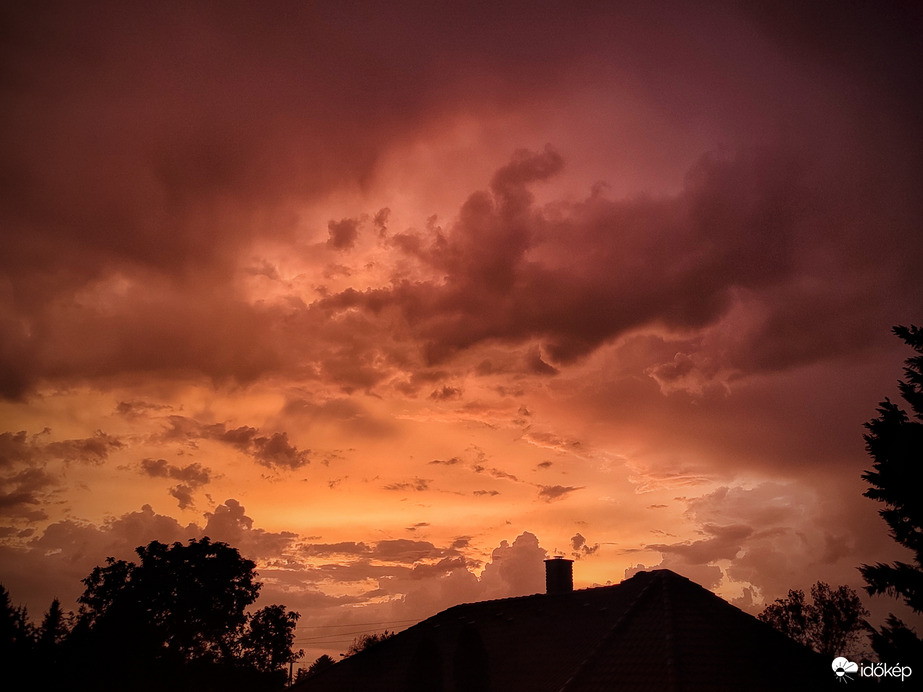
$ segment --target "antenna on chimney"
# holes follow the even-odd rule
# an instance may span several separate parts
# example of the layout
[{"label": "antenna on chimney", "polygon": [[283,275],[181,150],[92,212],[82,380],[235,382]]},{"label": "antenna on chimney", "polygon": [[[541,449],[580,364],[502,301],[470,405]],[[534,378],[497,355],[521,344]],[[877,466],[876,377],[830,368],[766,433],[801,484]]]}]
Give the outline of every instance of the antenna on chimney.
[{"label": "antenna on chimney", "polygon": [[556,556],[544,561],[546,574],[546,594],[558,594],[569,593],[573,591],[573,560],[563,558],[562,556]]}]

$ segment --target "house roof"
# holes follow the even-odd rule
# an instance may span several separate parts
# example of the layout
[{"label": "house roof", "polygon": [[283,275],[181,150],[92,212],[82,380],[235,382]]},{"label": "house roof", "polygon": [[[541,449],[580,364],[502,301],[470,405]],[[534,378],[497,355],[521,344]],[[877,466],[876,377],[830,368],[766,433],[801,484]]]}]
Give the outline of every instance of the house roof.
[{"label": "house roof", "polygon": [[296,690],[333,692],[363,690],[477,690],[545,692],[586,692],[592,690],[645,691],[823,689],[836,680],[828,661],[691,581],[666,569],[639,573],[618,585],[465,604],[452,607],[362,652],[344,660],[299,685]]}]

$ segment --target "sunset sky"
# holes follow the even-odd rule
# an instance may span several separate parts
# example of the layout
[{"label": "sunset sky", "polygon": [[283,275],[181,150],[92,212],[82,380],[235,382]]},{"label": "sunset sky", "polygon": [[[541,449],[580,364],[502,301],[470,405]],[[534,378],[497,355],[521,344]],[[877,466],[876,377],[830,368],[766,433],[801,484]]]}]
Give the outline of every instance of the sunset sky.
[{"label": "sunset sky", "polygon": [[[92,567],[152,540],[223,539],[257,562],[266,603],[301,611],[297,643],[313,656],[344,651],[357,632],[406,626],[455,603],[541,591],[545,555],[575,557],[575,586],[614,583],[643,568],[672,568],[749,611],[818,580],[861,587],[858,564],[904,557],[864,492],[863,424],[896,388],[908,350],[889,328],[923,321],[923,152],[919,48],[923,19],[918,3],[718,3],[158,2],[6,3],[0,13],[0,583],[37,618],[56,595],[71,610]],[[866,599],[880,619],[894,604]]]}]

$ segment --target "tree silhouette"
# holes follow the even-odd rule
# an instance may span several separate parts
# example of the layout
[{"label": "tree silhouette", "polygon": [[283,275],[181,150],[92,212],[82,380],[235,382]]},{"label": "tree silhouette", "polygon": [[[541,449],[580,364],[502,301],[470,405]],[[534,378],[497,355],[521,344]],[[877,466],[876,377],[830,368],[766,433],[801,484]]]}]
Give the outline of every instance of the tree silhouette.
[{"label": "tree silhouette", "polygon": [[64,613],[58,599],[54,598],[36,633],[34,648],[34,659],[43,672],[49,688],[55,685],[62,685],[65,681],[65,662],[67,655],[66,641],[70,633],[73,620],[73,613]]},{"label": "tree silhouette", "polygon": [[65,614],[61,607],[58,599],[54,598],[39,628],[37,636],[37,645],[42,648],[51,649],[62,645],[70,630],[71,614]]},{"label": "tree silhouette", "polygon": [[242,638],[244,657],[253,668],[261,672],[272,673],[283,671],[288,664],[293,662],[303,655],[303,651],[293,651],[295,625],[300,616],[294,612],[286,612],[285,607],[280,605],[271,605],[263,608],[252,615],[247,629]]},{"label": "tree silhouette", "polygon": [[322,654],[306,669],[298,669],[296,676],[296,682],[312,677],[322,671],[336,664],[336,662],[332,657],[326,654]]},{"label": "tree silhouette", "polygon": [[82,581],[87,588],[79,600],[81,610],[71,636],[74,654],[71,661],[89,689],[194,690],[279,689],[285,684],[284,666],[298,655],[292,652],[293,632],[299,614],[285,611],[284,606],[272,605],[249,615],[246,610],[257,598],[261,585],[256,579],[255,564],[226,544],[205,539],[167,545],[156,541],[135,549],[141,561],[137,563],[110,558]]},{"label": "tree silhouette", "polygon": [[246,610],[256,599],[262,585],[256,580],[255,564],[227,544],[204,539],[168,545],[156,541],[136,549],[139,563],[109,558],[82,581],[87,589],[78,600],[81,605],[78,616],[63,611],[57,598],[53,600],[38,629],[30,624],[24,607],[13,606],[8,592],[0,585],[0,669],[6,680],[29,677],[29,689],[110,691],[231,692],[237,690],[256,692],[282,689],[287,679],[285,667],[302,654],[292,650],[298,613],[287,611],[283,605],[269,605],[251,614]]},{"label": "tree silhouette", "polygon": [[156,541],[135,550],[141,559],[139,564],[108,558],[106,567],[96,567],[84,581],[87,589],[78,600],[82,604],[81,617],[98,633],[123,639],[129,631],[136,639],[133,648],[146,647],[154,657],[181,662],[202,661],[220,662],[234,659],[236,647],[247,619],[245,609],[255,601],[261,585],[255,581],[254,563],[241,557],[237,550],[224,543],[213,543],[206,537],[199,541],[191,540],[187,546],[176,542],[171,547]]},{"label": "tree silhouette", "polygon": [[855,652],[858,640],[867,627],[864,618],[869,615],[856,592],[845,585],[832,590],[826,583],[818,581],[811,588],[811,603],[806,603],[804,591],[791,589],[785,598],[777,599],[757,616],[760,620],[769,624],[796,641],[830,657],[849,655]]},{"label": "tree silhouette", "polygon": [[394,636],[396,632],[385,630],[380,633],[362,634],[354,640],[347,651],[346,656],[351,656],[374,646]]},{"label": "tree silhouette", "polygon": [[13,605],[9,592],[0,584],[0,669],[4,676],[14,676],[18,673],[23,672],[28,668],[34,644],[34,631],[28,619],[25,607]]},{"label": "tree silhouette", "polygon": [[[888,525],[893,539],[910,550],[913,556],[913,563],[899,561],[889,564],[862,565],[860,570],[867,584],[866,589],[871,595],[884,594],[901,599],[916,613],[923,612],[923,505],[920,499],[920,489],[923,485],[923,330],[916,326],[896,326],[892,331],[918,354],[905,360],[904,379],[898,383],[901,395],[911,408],[912,417],[887,398],[878,407],[879,416],[864,425],[870,431],[864,436],[867,451],[873,460],[872,470],[865,472],[862,477],[871,486],[863,495],[886,505],[879,513]],[[923,663],[923,644],[917,635],[898,618],[892,614],[883,628],[872,633],[872,646],[883,660],[891,660],[898,655],[903,662]]]}]

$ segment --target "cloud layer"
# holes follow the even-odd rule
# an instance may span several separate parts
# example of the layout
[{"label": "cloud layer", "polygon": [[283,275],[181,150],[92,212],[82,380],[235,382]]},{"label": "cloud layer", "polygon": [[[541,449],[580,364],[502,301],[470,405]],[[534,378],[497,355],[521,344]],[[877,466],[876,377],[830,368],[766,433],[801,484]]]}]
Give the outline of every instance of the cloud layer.
[{"label": "cloud layer", "polygon": [[[551,553],[577,557],[577,585],[610,582],[645,565],[674,568],[750,608],[819,579],[858,586],[855,565],[897,556],[872,505],[862,498],[862,424],[894,387],[906,351],[890,334],[891,325],[919,320],[923,258],[918,38],[923,20],[913,3],[824,5],[784,2],[751,9],[719,2],[656,4],[402,3],[386,12],[334,3],[163,3],[139,8],[104,0],[0,9],[0,230],[0,580],[35,612],[56,595],[71,597],[90,567],[151,540],[225,539],[259,562],[266,593],[322,626],[412,620],[454,603],[541,590],[541,559]],[[300,634],[320,648],[321,629]]]}]

